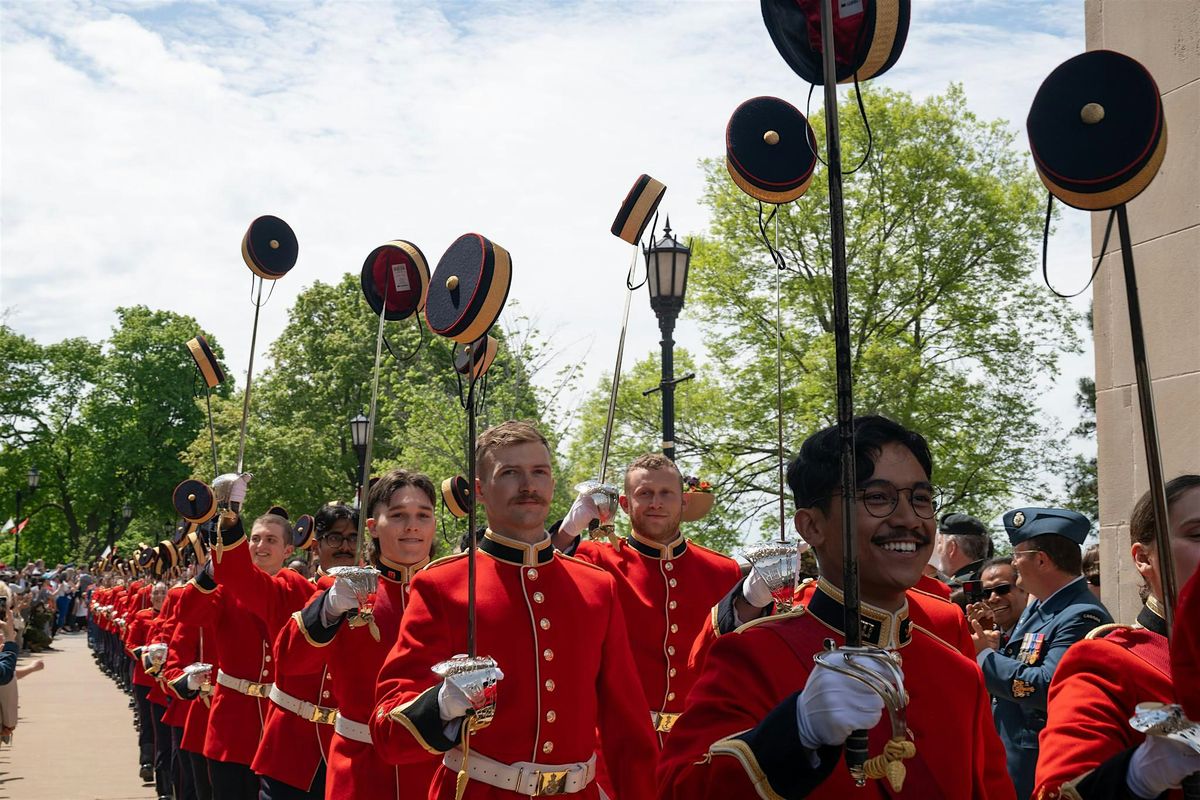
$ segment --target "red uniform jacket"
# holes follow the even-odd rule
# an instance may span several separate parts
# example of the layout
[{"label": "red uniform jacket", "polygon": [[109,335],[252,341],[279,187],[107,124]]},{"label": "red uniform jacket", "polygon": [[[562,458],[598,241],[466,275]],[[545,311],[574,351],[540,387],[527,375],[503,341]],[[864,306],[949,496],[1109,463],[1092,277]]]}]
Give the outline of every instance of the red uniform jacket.
[{"label": "red uniform jacket", "polygon": [[[381,574],[373,601],[374,619],[380,633],[380,641],[376,641],[366,626],[352,627],[343,616],[331,628],[325,625],[322,614],[325,591],[321,592],[303,611],[294,614],[280,637],[287,637],[288,668],[313,671],[329,665],[340,716],[353,722],[368,723],[374,710],[376,683],[384,659],[397,642],[401,620],[407,606],[411,579],[428,562],[408,567],[381,561]],[[432,754],[426,754],[425,758],[398,766],[386,762],[372,745],[335,733],[327,760],[326,796],[332,798],[351,798],[364,797],[405,799],[425,796],[441,759]],[[333,580],[324,578],[319,585],[326,589]]]},{"label": "red uniform jacket", "polygon": [[150,629],[158,614],[153,608],[139,610],[129,618],[124,637],[124,645],[133,662],[132,682],[136,685],[147,687],[155,686],[155,680],[145,672],[140,655],[142,647],[146,645]]},{"label": "red uniform jacket", "polygon": [[1176,701],[1182,705],[1189,719],[1200,720],[1200,624],[1196,624],[1200,617],[1200,572],[1196,572],[1188,581],[1180,592],[1178,603],[1174,613],[1175,623],[1171,638],[1171,663],[1175,681]]},{"label": "red uniform jacket", "polygon": [[[230,592],[240,607],[258,619],[271,649],[262,657],[269,668],[264,671],[282,691],[301,700],[321,706],[325,680],[324,669],[310,675],[288,670],[286,662],[280,662],[275,642],[292,612],[301,609],[316,590],[314,584],[291,569],[284,569],[272,577],[253,564],[247,545],[226,543],[221,563],[213,562],[213,575],[221,590]],[[269,701],[266,705],[261,736],[251,763],[253,771],[305,790],[309,789],[322,763],[332,731],[330,725],[309,721]],[[236,673],[237,677],[244,677],[257,682],[259,678]]]},{"label": "red uniform jacket", "polygon": [[[1103,625],[1069,648],[1056,668],[1048,693],[1047,723],[1040,737],[1034,800],[1121,798],[1129,796],[1125,778],[1133,751],[1145,737],[1128,724],[1140,702],[1174,702],[1165,622],[1147,608],[1138,617],[1139,626]],[[1172,791],[1168,797],[1182,798],[1182,791]]]},{"label": "red uniform jacket", "polygon": [[[614,579],[601,569],[554,552],[549,537],[531,546],[488,530],[480,545],[477,563],[477,652],[495,658],[506,677],[498,685],[496,715],[491,724],[471,736],[471,750],[504,763],[527,762],[558,765],[589,761],[596,749],[597,729],[612,781],[621,800],[643,800],[653,795],[653,769],[657,751],[630,646]],[[466,640],[468,558],[461,555],[439,560],[415,577],[397,643],[380,670],[376,710],[370,722],[375,748],[391,763],[410,763],[427,757],[425,752],[445,752],[460,745],[446,737],[436,701],[440,683],[430,669],[438,662],[467,651]],[[456,774],[439,765],[429,798],[454,798]],[[473,780],[467,785],[465,798],[516,798],[516,794]],[[596,800],[600,794],[594,781],[575,796],[580,800]]]},{"label": "red uniform jacket", "polygon": [[637,671],[645,696],[646,707],[651,712],[681,713],[696,675],[686,667],[691,645],[708,622],[710,610],[741,578],[740,566],[730,558],[679,537],[665,546],[634,533],[613,545],[589,541],[581,542],[574,557],[600,567],[615,578]]},{"label": "red uniform jacket", "polygon": [[[161,614],[150,636],[150,642],[161,642],[168,645],[168,661],[170,657],[170,644],[176,628],[180,624],[176,615],[178,602],[185,588],[181,585],[170,588]],[[167,709],[163,717],[164,723],[172,727],[182,728],[185,724],[189,705],[178,700],[167,684],[165,673],[166,661],[157,676],[157,691],[161,692],[166,701]]]},{"label": "red uniform jacket", "polygon": [[[712,648],[683,715],[665,744],[658,773],[659,797],[693,800],[704,798],[911,798],[915,800],[1012,800],[1016,795],[1005,768],[1004,752],[992,722],[989,697],[976,664],[908,619],[908,605],[895,615],[862,605],[864,643],[900,649],[908,694],[907,723],[918,753],[906,762],[907,778],[901,792],[893,793],[885,781],[871,781],[865,791],[856,789],[841,759],[841,747],[823,747],[809,758],[798,738],[795,701],[814,665],[812,658],[827,637],[843,645],[841,593],[822,581],[806,608],[745,625],[735,634],[721,637]],[[876,756],[891,736],[887,713],[870,734],[870,752]]]},{"label": "red uniform jacket", "polygon": [[210,700],[201,699],[199,693],[188,689],[182,669],[193,663],[202,662],[220,666],[215,644],[217,640],[215,631],[185,622],[179,622],[174,629],[162,673],[168,689],[173,696],[173,703],[186,708],[183,739],[180,748],[193,753],[203,754],[209,719]]}]

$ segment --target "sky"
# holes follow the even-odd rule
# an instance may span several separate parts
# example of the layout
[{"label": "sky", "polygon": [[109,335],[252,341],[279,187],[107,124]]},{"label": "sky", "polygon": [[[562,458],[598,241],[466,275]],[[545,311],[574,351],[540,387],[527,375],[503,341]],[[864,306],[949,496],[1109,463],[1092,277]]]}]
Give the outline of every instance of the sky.
[{"label": "sky", "polygon": [[[298,265],[276,284],[259,322],[256,375],[297,294],[315,281],[335,282],[385,240],[404,237],[420,246],[432,266],[456,237],[479,231],[512,252],[513,284],[502,324],[518,313],[531,317],[560,355],[540,379],[548,386],[555,367],[579,362],[585,391],[613,368],[631,247],[608,232],[618,207],[637,175],[648,172],[668,186],[662,208],[679,234],[706,230],[699,159],[724,156],[724,126],[736,106],[753,95],[778,95],[803,108],[808,87],[777,56],[754,0],[719,2],[214,2],[7,0],[0,8],[0,312],[14,329],[45,343],[76,335],[98,340],[110,334],[117,306],[138,304],[190,314],[223,345],[231,373],[244,380],[251,333],[250,273],[240,258],[240,239],[252,218],[270,213],[289,221],[301,244]],[[1058,0],[915,0],[906,50],[880,83],[924,98],[960,81],[973,112],[1009,121],[1024,149],[1024,119],[1039,84],[1056,65],[1084,49],[1083,3]],[[1082,287],[1090,269],[1089,217],[1067,209],[1049,247],[1051,274],[1059,287]],[[1084,329],[1085,352],[1065,358],[1061,377],[1038,376],[1033,386],[1052,428],[1065,433],[1078,419],[1072,396],[1077,377],[1094,374],[1090,337]],[[658,350],[658,328],[643,289],[632,310],[625,364]],[[695,353],[704,353],[700,329],[685,310],[675,340]],[[578,394],[558,398],[568,413]]]}]

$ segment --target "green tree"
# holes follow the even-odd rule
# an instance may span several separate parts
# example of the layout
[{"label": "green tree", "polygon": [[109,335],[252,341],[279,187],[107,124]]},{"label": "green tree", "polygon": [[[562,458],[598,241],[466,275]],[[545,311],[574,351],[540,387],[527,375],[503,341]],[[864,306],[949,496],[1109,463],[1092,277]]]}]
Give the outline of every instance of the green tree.
[{"label": "green tree", "polygon": [[[347,274],[335,285],[318,282],[301,292],[289,313],[289,322],[270,349],[271,366],[254,382],[244,468],[254,475],[248,499],[252,510],[279,503],[294,515],[309,513],[330,500],[353,501],[359,463],[350,438],[349,419],[368,410],[378,320],[363,300],[357,276]],[[435,480],[466,472],[466,416],[460,404],[450,342],[421,329],[415,319],[386,323],[385,334],[390,352],[385,350],[380,375],[377,425],[371,458],[374,475],[396,465],[423,470]],[[546,346],[528,325],[514,336],[497,326],[491,333],[500,341],[499,353],[488,374],[486,403],[479,419],[479,430],[506,418],[539,420],[554,440],[554,423],[532,386],[532,375],[545,361]],[[240,395],[214,404],[220,471],[234,471],[242,404]],[[186,460],[195,474],[207,480],[213,464],[206,430],[187,447]],[[445,515],[442,520],[446,538],[455,541],[466,529]],[[554,511],[564,514],[568,495],[560,493]]]},{"label": "green tree", "polygon": [[[1066,466],[1065,479],[1067,493],[1066,506],[1087,516],[1098,526],[1099,518],[1097,457],[1075,454]],[[1075,401],[1081,413],[1081,420],[1071,432],[1073,436],[1094,442],[1096,433],[1096,392],[1094,378],[1084,377],[1079,379]]]},{"label": "green tree", "polygon": [[[935,478],[953,507],[988,519],[1012,496],[1036,493],[1039,470],[1060,444],[1042,422],[1033,388],[1037,380],[1057,374],[1059,353],[1078,348],[1077,314],[1031,279],[1041,235],[1041,187],[1004,121],[982,121],[969,111],[960,86],[951,86],[945,93],[919,101],[904,93],[879,89],[865,90],[863,99],[876,147],[864,167],[844,179],[852,350],[856,414],[881,413],[927,434],[935,457]],[[709,360],[700,366],[702,403],[680,403],[677,439],[680,460],[722,472],[706,476],[722,487],[718,502],[738,508],[743,518],[774,507],[777,501],[776,412],[776,270],[760,230],[766,211],[735,187],[721,161],[704,161],[705,201],[713,214],[710,232],[695,242],[686,314],[697,319],[705,333]],[[827,183],[819,173],[804,198],[780,208],[765,232],[775,241],[786,268],[780,271],[785,447],[791,453],[808,434],[835,421],[835,386]],[[844,161],[851,165],[866,148],[865,132],[850,101],[841,107]],[[578,436],[596,442],[603,428],[585,422]],[[634,433],[643,442],[653,442],[654,420]],[[777,516],[769,513],[761,521],[764,532],[777,530]],[[819,142],[825,138],[820,116],[812,120]]]}]

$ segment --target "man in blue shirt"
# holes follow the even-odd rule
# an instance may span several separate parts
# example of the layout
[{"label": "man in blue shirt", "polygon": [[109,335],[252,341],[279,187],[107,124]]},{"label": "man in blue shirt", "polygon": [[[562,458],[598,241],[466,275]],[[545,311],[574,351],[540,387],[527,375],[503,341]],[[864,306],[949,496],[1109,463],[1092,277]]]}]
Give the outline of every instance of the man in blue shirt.
[{"label": "man in blue shirt", "polygon": [[1009,773],[1016,787],[1018,800],[1028,800],[1032,792],[1038,753],[1038,737],[1046,722],[1047,693],[1055,668],[1067,649],[1100,625],[1112,622],[1111,615],[1090,591],[1081,571],[1082,553],[1080,548],[1091,527],[1086,517],[1074,511],[1050,508],[1025,508],[1008,511],[1002,520],[1014,549],[1012,557],[1020,586],[1038,600],[1031,599],[1008,639],[1001,645],[999,631],[985,631],[977,621],[972,622],[978,659],[989,692],[993,697],[993,711],[997,729],[1005,746]]}]

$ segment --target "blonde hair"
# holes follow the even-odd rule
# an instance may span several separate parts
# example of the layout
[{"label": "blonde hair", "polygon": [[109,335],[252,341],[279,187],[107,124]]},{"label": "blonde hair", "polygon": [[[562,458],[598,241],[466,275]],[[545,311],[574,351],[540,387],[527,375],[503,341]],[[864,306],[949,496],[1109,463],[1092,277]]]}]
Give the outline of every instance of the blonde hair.
[{"label": "blonde hair", "polygon": [[682,490],[684,481],[682,473],[674,461],[664,455],[657,453],[647,453],[636,458],[626,467],[624,486],[627,491],[630,474],[636,470],[655,471],[666,470],[675,472],[679,478],[680,486]]},{"label": "blonde hair", "polygon": [[524,443],[539,443],[545,447],[549,453],[550,447],[546,439],[531,422],[516,420],[509,420],[488,429],[478,436],[475,447],[475,459],[477,465],[482,464],[485,456],[489,456],[496,450]]}]

